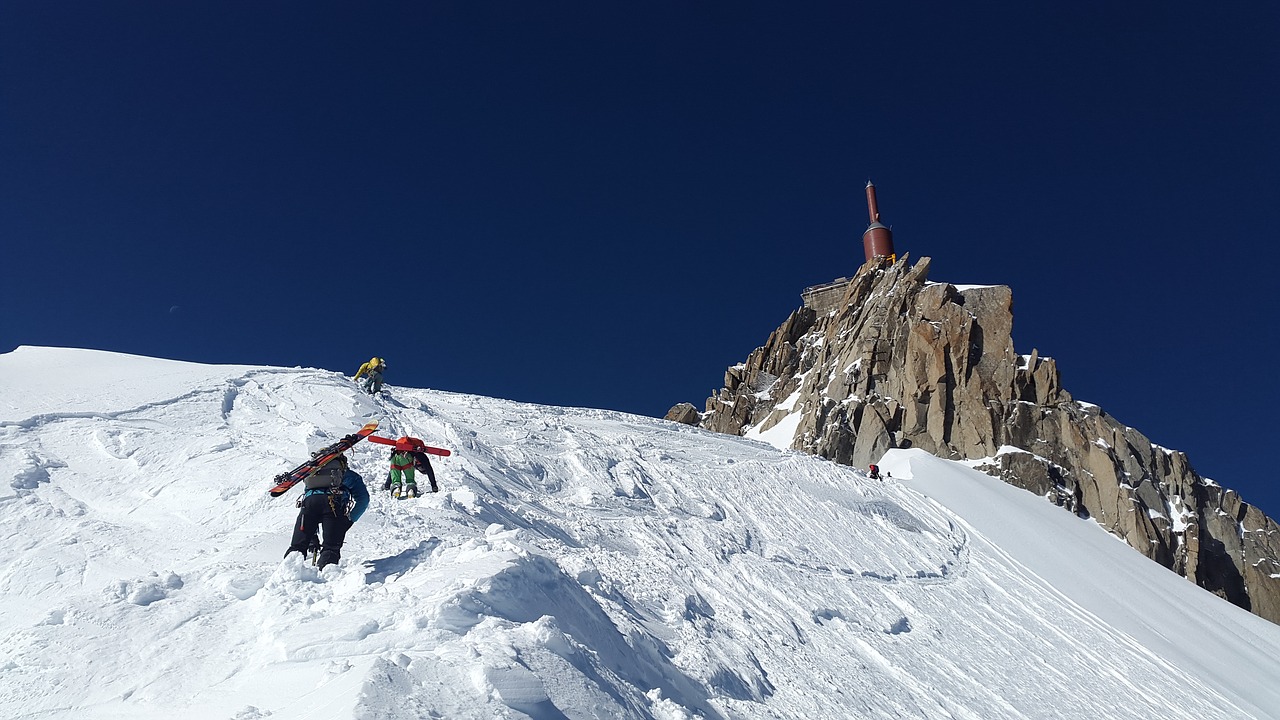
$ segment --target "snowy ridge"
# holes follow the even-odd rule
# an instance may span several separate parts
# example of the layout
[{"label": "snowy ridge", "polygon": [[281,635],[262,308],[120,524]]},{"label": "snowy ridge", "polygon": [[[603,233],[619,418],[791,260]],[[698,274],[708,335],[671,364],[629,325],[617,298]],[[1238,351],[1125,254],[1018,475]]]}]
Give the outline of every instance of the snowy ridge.
[{"label": "snowy ridge", "polygon": [[[19,718],[582,718],[1117,717],[1224,718],[1280,717],[1280,629],[1207,594],[1097,529],[978,472],[916,452],[893,451],[882,464],[896,479],[885,483],[829,462],[743,439],[608,411],[538,406],[436,391],[395,388],[375,402],[340,374],[319,370],[197,365],[84,351],[22,348],[0,359],[0,487],[5,555],[0,565],[0,716]],[[380,420],[380,435],[413,434],[456,453],[435,463],[442,493],[399,503],[378,492],[388,464],[384,448],[362,443],[350,455],[376,497],[349,535],[340,566],[318,573],[296,556],[284,561],[297,492],[273,501],[264,494],[271,476],[368,419]]]}]

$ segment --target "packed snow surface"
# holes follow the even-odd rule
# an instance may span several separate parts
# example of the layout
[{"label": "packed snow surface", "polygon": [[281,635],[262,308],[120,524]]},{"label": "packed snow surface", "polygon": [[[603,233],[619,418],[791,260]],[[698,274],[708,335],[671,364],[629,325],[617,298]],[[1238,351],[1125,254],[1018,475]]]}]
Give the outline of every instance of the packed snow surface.
[{"label": "packed snow surface", "polygon": [[[857,470],[757,442],[616,412],[531,405],[476,396],[394,387],[375,400],[340,374],[323,370],[200,365],[90,351],[23,347],[0,357],[0,637],[0,717],[53,719],[516,718],[1219,718],[1280,717],[1280,628],[1220,600],[1136,553],[1091,523],[970,469],[914,451],[892,451],[880,464],[893,478],[875,482]],[[388,466],[386,447],[362,442],[349,456],[376,496],[348,537],[341,564],[318,572],[296,555],[285,560],[298,490],[276,500],[267,496],[270,478],[372,418],[384,436],[415,435],[455,453],[434,463],[442,492],[399,502],[379,491]]]}]

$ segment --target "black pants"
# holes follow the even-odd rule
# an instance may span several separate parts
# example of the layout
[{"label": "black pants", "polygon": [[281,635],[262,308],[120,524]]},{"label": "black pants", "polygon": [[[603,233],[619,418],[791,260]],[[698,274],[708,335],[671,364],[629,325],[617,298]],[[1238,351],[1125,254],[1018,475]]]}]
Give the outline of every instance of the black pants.
[{"label": "black pants", "polygon": [[[285,555],[295,551],[305,554],[310,547],[318,545],[321,549],[318,560],[318,565],[321,569],[327,565],[338,563],[347,530],[351,527],[352,523],[347,516],[347,497],[345,493],[315,494],[304,497],[299,515],[295,524],[291,544]],[[317,536],[317,532],[323,526],[323,542]]]}]

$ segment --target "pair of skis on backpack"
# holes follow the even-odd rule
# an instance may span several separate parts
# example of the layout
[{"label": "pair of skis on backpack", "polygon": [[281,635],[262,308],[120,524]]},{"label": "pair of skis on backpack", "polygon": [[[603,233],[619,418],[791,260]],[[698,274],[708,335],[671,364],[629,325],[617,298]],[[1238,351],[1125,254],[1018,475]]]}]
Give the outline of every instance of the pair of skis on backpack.
[{"label": "pair of skis on backpack", "polygon": [[394,446],[398,449],[413,450],[444,457],[452,455],[450,450],[425,445],[422,440],[406,436],[396,439],[384,438],[372,435],[378,426],[378,422],[374,421],[366,424],[359,430],[312,454],[311,458],[289,472],[279,474],[273,479],[274,485],[269,491],[270,497],[279,497],[339,455],[345,452],[362,440],[367,438],[372,442]]}]

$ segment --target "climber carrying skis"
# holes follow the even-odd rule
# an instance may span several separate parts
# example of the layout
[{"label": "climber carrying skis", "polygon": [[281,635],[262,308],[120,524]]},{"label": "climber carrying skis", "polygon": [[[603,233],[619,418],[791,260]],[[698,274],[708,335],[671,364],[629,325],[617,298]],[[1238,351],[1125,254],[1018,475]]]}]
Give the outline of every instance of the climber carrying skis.
[{"label": "climber carrying skis", "polygon": [[358,382],[362,376],[368,375],[362,387],[368,394],[375,394],[381,391],[383,383],[383,374],[386,368],[386,363],[382,358],[374,357],[367,362],[361,365],[356,374],[354,379]]},{"label": "climber carrying skis", "polygon": [[383,490],[389,490],[396,499],[419,496],[415,478],[415,471],[422,472],[427,476],[433,494],[439,490],[428,454],[419,448],[426,447],[417,438],[403,437],[396,441],[390,457],[391,467]]},{"label": "climber carrying skis", "polygon": [[390,490],[393,498],[400,499],[418,496],[414,465],[409,449],[397,445],[391,452],[390,460],[391,466],[384,488]]},{"label": "climber carrying skis", "polygon": [[[328,565],[338,563],[346,533],[364,512],[369,503],[369,494],[362,477],[349,468],[345,455],[339,454],[318,469],[304,480],[306,489],[298,502],[300,510],[285,557],[295,551],[305,554],[313,548],[319,548],[316,564],[321,569]],[[317,534],[322,529],[322,540]]]}]

